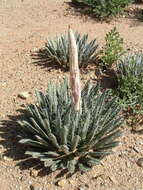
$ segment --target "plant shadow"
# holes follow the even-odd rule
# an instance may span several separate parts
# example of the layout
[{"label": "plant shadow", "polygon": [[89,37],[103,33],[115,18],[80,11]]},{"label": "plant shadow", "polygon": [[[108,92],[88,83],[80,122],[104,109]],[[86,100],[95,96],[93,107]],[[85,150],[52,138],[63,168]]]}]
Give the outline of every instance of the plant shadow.
[{"label": "plant shadow", "polygon": [[143,24],[143,8],[136,8],[134,11],[134,17],[138,22],[138,23],[142,22]]},{"label": "plant shadow", "polygon": [[38,51],[34,52],[31,54],[32,64],[36,64],[34,65],[39,66],[44,69],[46,68],[48,71],[57,70],[62,70],[60,71],[65,72],[69,71],[69,69],[66,65],[57,63],[58,62],[53,60],[52,62],[51,60],[49,61],[46,56],[46,53],[45,53],[43,48],[40,48]]},{"label": "plant shadow", "polygon": [[117,75],[114,69],[110,69],[103,72],[105,73],[102,72],[100,68],[96,68],[95,71],[95,75],[99,78],[95,80],[97,81],[95,82],[100,83],[101,87],[101,88],[106,89],[116,89],[118,86],[118,82]]},{"label": "plant shadow", "polygon": [[93,15],[92,8],[88,6],[83,4],[84,3],[80,3],[75,1],[76,2],[67,2],[65,3],[69,6],[68,7],[66,10],[66,17],[67,15],[71,15],[75,16],[75,15],[83,19],[85,20],[83,21],[89,21],[87,20],[92,19],[97,22],[103,22],[107,21],[108,23],[108,19],[103,20],[96,17],[94,13]]},{"label": "plant shadow", "polygon": [[[20,109],[16,111],[20,114],[18,115],[8,115],[8,120],[2,120],[1,123],[0,132],[0,136],[2,140],[0,140],[0,144],[4,149],[5,150],[2,154],[2,156],[0,159],[4,159],[4,157],[8,157],[6,158],[11,159],[14,161],[17,161],[16,166],[18,166],[20,170],[28,170],[32,171],[33,170],[37,170],[38,174],[37,176],[39,177],[43,177],[47,175],[49,175],[53,172],[49,169],[50,168],[44,167],[44,163],[40,162],[38,159],[30,158],[29,156],[25,155],[25,151],[27,150],[27,146],[19,144],[18,142],[20,139],[19,137],[22,132],[20,129],[20,125],[17,122],[17,121],[25,119],[29,115],[28,111],[25,110],[27,109]],[[62,178],[60,177],[66,176],[66,178],[68,178],[72,175],[70,174],[69,174],[67,170],[57,170],[55,173],[55,179]]]},{"label": "plant shadow", "polygon": [[[97,22],[99,23],[103,23],[104,22],[109,23],[113,21],[118,19],[118,15],[117,17],[108,17],[103,19],[99,18],[97,18],[95,14],[92,12],[92,8],[88,6],[81,3],[74,1],[76,2],[67,2],[65,3],[69,6],[68,7],[66,11],[67,11],[67,15],[69,14],[71,15],[78,16],[84,19],[84,21],[88,21],[88,20],[92,19]],[[130,19],[132,23],[131,26],[137,26],[141,23],[143,22],[143,2],[141,1],[139,2],[134,2],[132,6],[126,9],[123,15]],[[120,19],[120,16],[119,17]]]}]

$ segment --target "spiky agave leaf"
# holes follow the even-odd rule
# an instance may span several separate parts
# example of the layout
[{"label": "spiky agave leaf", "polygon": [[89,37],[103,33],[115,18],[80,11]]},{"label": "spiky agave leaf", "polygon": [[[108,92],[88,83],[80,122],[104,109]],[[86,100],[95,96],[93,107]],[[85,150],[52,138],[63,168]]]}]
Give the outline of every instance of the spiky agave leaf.
[{"label": "spiky agave leaf", "polygon": [[[34,56],[35,57],[37,61],[35,62],[50,63],[55,63],[59,64],[63,67],[65,68],[69,68],[69,45],[68,36],[64,34],[62,34],[53,39],[48,39],[47,43],[46,43],[44,48],[40,49]],[[78,51],[79,68],[80,67],[85,67],[89,64],[92,63],[94,63],[97,58],[97,47],[98,47],[96,39],[93,40],[88,42],[88,34],[81,35],[80,33],[76,32],[74,33],[77,45]]]},{"label": "spiky agave leaf", "polygon": [[38,158],[45,163],[45,166],[50,167],[52,171],[61,168],[66,168],[72,173],[78,170],[85,171],[89,169],[93,166],[99,163],[101,159],[108,155],[113,153],[109,150],[118,145],[118,141],[115,140],[122,134],[118,129],[121,123],[121,120],[118,114],[120,110],[114,99],[111,98],[108,91],[101,93],[98,86],[91,85],[88,81],[81,93],[82,97],[82,112],[77,112],[73,109],[72,102],[68,89],[67,81],[64,81],[61,85],[49,83],[48,91],[46,95],[41,92],[37,92],[38,106],[33,105],[27,106],[31,116],[25,121],[21,121],[20,124],[22,128],[20,129],[25,132],[21,134],[22,138],[19,142],[22,144],[28,145],[26,153],[27,154],[34,158]]}]

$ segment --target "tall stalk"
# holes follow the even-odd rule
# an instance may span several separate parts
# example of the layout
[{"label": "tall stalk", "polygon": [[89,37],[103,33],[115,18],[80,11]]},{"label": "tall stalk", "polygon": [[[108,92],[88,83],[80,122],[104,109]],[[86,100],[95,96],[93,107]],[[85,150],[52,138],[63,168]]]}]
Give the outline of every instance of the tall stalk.
[{"label": "tall stalk", "polygon": [[76,42],[73,31],[69,28],[69,33],[68,31],[69,37],[69,55],[70,71],[70,81],[71,93],[74,109],[76,111],[80,111],[81,113],[81,89],[80,74],[78,60],[78,52]]}]

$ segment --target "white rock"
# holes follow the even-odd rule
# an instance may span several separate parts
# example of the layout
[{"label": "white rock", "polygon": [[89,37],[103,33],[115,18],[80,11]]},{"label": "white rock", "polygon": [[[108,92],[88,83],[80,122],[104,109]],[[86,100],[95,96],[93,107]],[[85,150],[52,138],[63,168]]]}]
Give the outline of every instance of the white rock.
[{"label": "white rock", "polygon": [[67,181],[65,179],[61,179],[63,180],[58,181],[58,186],[64,187],[63,186],[67,185]]},{"label": "white rock", "polygon": [[13,159],[6,156],[4,156],[3,159],[7,161],[12,161]]},{"label": "white rock", "polygon": [[137,165],[143,168],[143,158],[140,158],[139,160],[138,158]]},{"label": "white rock", "polygon": [[26,92],[22,92],[18,94],[18,98],[19,97],[23,99],[26,99],[30,96],[28,92],[24,91]]}]

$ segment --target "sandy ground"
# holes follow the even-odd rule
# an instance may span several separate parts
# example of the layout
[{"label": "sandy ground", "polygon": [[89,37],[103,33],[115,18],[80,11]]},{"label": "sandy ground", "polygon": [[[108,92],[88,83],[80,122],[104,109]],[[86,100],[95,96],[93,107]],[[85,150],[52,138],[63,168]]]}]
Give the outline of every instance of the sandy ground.
[{"label": "sandy ground", "polygon": [[[43,46],[47,37],[52,37],[59,33],[66,31],[69,24],[75,30],[84,33],[88,32],[91,38],[97,38],[101,48],[103,46],[105,34],[111,29],[116,26],[122,37],[124,38],[125,46],[135,50],[143,50],[143,23],[139,22],[134,19],[129,19],[125,18],[119,19],[110,23],[102,23],[98,22],[93,19],[75,12],[67,3],[62,0],[0,0],[0,121],[0,153],[6,154],[5,158],[0,160],[0,190],[79,190],[87,190],[143,190],[143,168],[139,167],[136,163],[139,158],[143,157],[143,136],[131,133],[129,128],[126,129],[122,138],[120,147],[116,148],[115,153],[103,161],[102,165],[95,167],[89,172],[82,174],[77,173],[70,178],[65,180],[65,184],[61,187],[56,185],[57,178],[55,178],[58,173],[57,172],[47,175],[47,171],[38,169],[38,176],[33,177],[31,173],[35,170],[28,169],[33,165],[34,161],[21,163],[20,153],[22,152],[21,147],[17,146],[16,141],[16,132],[15,130],[17,117],[23,109],[23,105],[27,103],[33,102],[35,90],[38,89],[46,90],[47,83],[50,79],[55,80],[55,79],[60,80],[64,74],[60,69],[47,71],[49,70],[44,66],[40,66],[32,64],[32,60],[30,55],[32,51]],[[30,93],[30,97],[25,100],[19,99],[18,94],[23,91],[26,91]],[[90,73],[87,76],[83,75],[82,78],[90,77]]]}]

